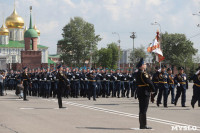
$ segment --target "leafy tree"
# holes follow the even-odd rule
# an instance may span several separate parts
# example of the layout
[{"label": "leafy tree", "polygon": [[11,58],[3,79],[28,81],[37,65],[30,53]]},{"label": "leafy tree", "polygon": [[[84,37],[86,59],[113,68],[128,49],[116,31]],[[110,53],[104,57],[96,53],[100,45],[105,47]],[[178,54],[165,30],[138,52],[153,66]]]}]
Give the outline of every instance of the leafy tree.
[{"label": "leafy tree", "polygon": [[58,44],[56,44],[61,46],[62,55],[61,53],[61,58],[64,62],[65,64],[77,66],[81,66],[86,62],[84,61],[89,60],[90,54],[91,52],[96,50],[97,48],[97,44],[101,39],[99,35],[95,35],[95,32],[94,25],[87,22],[80,17],[74,17],[73,19],[71,18],[70,22],[65,26],[64,26],[62,35],[63,37],[63,39],[58,41]]},{"label": "leafy tree", "polygon": [[108,48],[102,48],[98,51],[98,55],[99,59],[98,62],[98,66],[102,66],[104,68],[111,68],[112,64],[112,49]]},{"label": "leafy tree", "polygon": [[134,48],[134,59],[133,58],[133,50],[131,53],[129,58],[131,58],[129,59],[133,61],[134,60],[134,62],[137,62],[141,59],[139,58],[143,58],[146,59],[147,55],[145,51],[146,50],[144,46],[140,46],[139,48]]},{"label": "leafy tree", "polygon": [[168,34],[167,32],[161,36],[161,46],[165,60],[164,62],[171,64],[173,66],[175,66],[180,67],[178,66],[192,67],[193,65],[192,56],[196,54],[198,50],[193,47],[193,42],[192,42],[186,38],[187,37],[183,34],[177,34],[179,33],[172,34]]},{"label": "leafy tree", "polygon": [[108,44],[106,48],[101,48],[98,52],[98,59],[97,63],[99,67],[100,66],[104,68],[107,68],[116,69],[118,64],[119,58],[119,48],[117,44],[115,43],[111,43],[109,44]]},{"label": "leafy tree", "polygon": [[117,67],[117,66],[119,59],[119,52],[120,50],[117,44],[115,43],[111,43],[107,45],[107,48],[111,50],[110,52],[112,53],[112,61],[110,66],[112,69],[116,69]]}]

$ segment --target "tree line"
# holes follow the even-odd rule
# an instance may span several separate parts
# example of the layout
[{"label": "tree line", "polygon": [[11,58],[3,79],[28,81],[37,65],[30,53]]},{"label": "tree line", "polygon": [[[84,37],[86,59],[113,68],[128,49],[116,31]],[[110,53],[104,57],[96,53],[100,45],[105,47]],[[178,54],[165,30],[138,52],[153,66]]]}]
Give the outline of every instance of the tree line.
[{"label": "tree line", "polygon": [[[96,35],[94,25],[90,23],[85,21],[82,17],[75,17],[70,19],[70,22],[63,27],[62,39],[58,41],[57,45],[60,45],[61,51],[62,51],[61,58],[64,64],[71,66],[81,67],[86,65],[86,63],[91,63],[92,60],[93,65],[100,66],[107,68],[116,69],[119,58],[119,51],[121,56],[122,50],[118,46],[118,44],[113,42],[107,44],[107,47],[99,49],[97,47],[98,44],[102,39],[100,35]],[[190,70],[194,70],[195,66],[193,59],[193,57],[198,51],[194,46],[193,42],[186,38],[185,34],[173,33],[172,35],[166,32],[163,34],[161,34],[161,47],[165,58],[164,62],[176,67],[183,66],[187,67]],[[147,56],[146,52],[147,44],[145,48],[142,44],[140,47],[134,49],[134,57],[133,55],[133,51],[130,55],[130,60],[133,60],[133,56],[135,61],[139,60],[141,57],[146,58]],[[154,57],[152,61],[156,64],[155,59],[155,55],[153,53],[152,56]]]}]

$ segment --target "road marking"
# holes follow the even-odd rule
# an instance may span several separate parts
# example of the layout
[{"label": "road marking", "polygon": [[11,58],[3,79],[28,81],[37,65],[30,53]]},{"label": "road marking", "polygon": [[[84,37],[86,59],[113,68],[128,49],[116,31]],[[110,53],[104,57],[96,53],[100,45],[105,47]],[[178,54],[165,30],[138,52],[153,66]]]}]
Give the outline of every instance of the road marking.
[{"label": "road marking", "polygon": [[34,109],[36,108],[21,108],[19,109],[29,110]]},{"label": "road marking", "polygon": [[[145,130],[146,132],[146,129],[134,128],[129,128],[132,130]],[[153,129],[147,129],[150,130],[155,130]]]},{"label": "road marking", "polygon": [[[32,108],[26,107],[28,108],[24,107],[26,108],[19,108],[23,110],[28,110],[39,109],[43,109],[43,108]],[[61,109],[59,108],[48,108],[49,109]],[[62,110],[65,109],[67,110],[69,108],[62,108]],[[44,110],[45,109],[46,109],[45,107]]]},{"label": "road marking", "polygon": [[[81,104],[76,103],[72,102],[63,101],[64,104],[66,104],[78,107],[85,108],[98,111],[104,112],[112,114],[116,114],[117,115],[129,117],[133,118],[137,118],[140,117],[136,114],[127,113],[113,110],[102,108],[92,106]],[[147,120],[150,121],[164,124],[174,126],[174,125],[185,126],[194,126],[192,125],[187,124],[176,122],[171,121],[155,118],[151,117],[147,117]],[[200,127],[196,126],[198,131],[199,129],[200,131]]]}]

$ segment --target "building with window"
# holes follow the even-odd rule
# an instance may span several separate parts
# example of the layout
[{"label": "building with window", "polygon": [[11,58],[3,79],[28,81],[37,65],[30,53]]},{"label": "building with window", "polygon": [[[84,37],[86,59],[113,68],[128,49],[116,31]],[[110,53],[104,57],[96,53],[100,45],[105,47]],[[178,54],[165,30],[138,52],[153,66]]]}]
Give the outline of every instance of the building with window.
[{"label": "building with window", "polygon": [[[6,69],[8,68],[8,64],[17,63],[21,63],[21,51],[24,51],[25,49],[24,34],[25,33],[27,29],[26,26],[24,28],[24,22],[23,18],[19,16],[15,8],[14,9],[11,15],[7,17],[5,22],[3,22],[2,26],[0,29],[0,63],[1,67],[0,69]],[[40,32],[36,27],[34,24],[33,29],[37,32],[38,36],[37,45],[38,50],[42,52],[42,60],[41,58],[42,63],[48,63],[48,47],[41,45],[40,44]],[[10,64],[9,67],[11,67]]]}]

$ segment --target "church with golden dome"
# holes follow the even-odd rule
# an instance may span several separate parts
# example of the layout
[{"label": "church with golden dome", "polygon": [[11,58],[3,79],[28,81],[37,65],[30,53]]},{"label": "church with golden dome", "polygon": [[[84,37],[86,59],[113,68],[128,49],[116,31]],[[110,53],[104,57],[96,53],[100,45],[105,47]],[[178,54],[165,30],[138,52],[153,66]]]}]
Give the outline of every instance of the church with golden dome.
[{"label": "church with golden dome", "polygon": [[[24,33],[28,30],[26,26],[23,24],[25,23],[23,18],[20,16],[18,14],[15,8],[14,6],[14,9],[11,15],[6,18],[5,23],[4,21],[0,29],[0,69],[10,69],[14,68],[11,66],[15,63],[21,63],[21,51],[25,50],[25,43],[24,39],[25,35]],[[41,63],[48,63],[48,47],[46,46],[40,45],[40,31],[37,29],[35,23],[31,30],[34,30],[37,35],[37,50],[40,51],[41,51]],[[30,22],[31,24],[32,26],[32,22]]]}]

